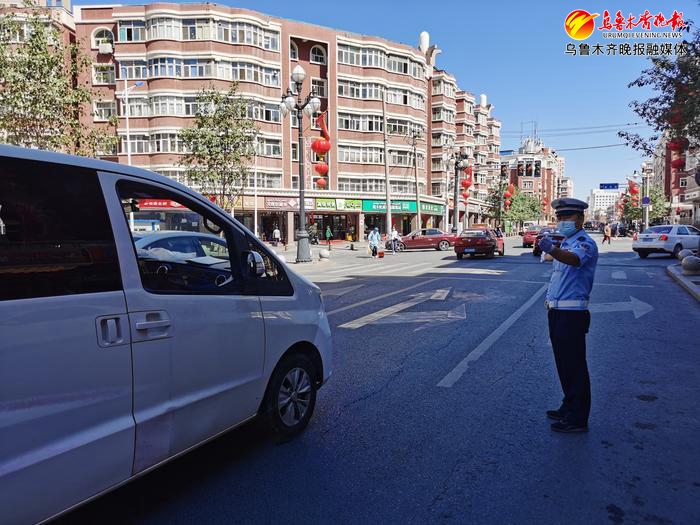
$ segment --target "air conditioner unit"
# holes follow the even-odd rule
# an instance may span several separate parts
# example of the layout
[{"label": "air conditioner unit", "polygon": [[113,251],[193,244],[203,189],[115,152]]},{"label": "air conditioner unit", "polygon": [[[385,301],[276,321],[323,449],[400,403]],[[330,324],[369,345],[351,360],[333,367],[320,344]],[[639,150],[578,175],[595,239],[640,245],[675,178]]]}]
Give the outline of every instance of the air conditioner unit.
[{"label": "air conditioner unit", "polygon": [[113,48],[112,43],[108,42],[100,42],[98,45],[98,53],[101,54],[112,54],[113,52]]}]

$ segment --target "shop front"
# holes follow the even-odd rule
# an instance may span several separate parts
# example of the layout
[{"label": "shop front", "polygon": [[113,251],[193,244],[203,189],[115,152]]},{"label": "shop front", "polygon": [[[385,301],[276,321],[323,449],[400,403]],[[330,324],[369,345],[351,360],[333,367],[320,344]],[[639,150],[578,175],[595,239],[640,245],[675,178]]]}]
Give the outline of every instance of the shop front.
[{"label": "shop front", "polygon": [[[299,198],[289,197],[264,197],[264,207],[259,218],[260,238],[268,241],[272,239],[272,234],[275,228],[279,228],[284,242],[288,243],[294,241],[296,232],[299,226]],[[308,217],[314,211],[315,201],[313,198],[305,198],[305,206]]]},{"label": "shop front", "polygon": [[[401,235],[405,235],[418,228],[417,221],[417,207],[415,201],[392,200],[391,204],[392,214],[392,224]],[[362,203],[362,208],[365,214],[364,221],[366,234],[375,227],[379,228],[380,232],[386,232],[386,200],[364,200]],[[421,227],[432,227],[437,224],[441,216],[444,212],[444,205],[421,202]]]},{"label": "shop front", "polygon": [[309,223],[314,225],[320,239],[325,240],[327,228],[330,228],[332,240],[337,240],[356,241],[359,228],[360,213],[362,209],[362,200],[356,199],[315,198],[315,210],[309,219]]}]

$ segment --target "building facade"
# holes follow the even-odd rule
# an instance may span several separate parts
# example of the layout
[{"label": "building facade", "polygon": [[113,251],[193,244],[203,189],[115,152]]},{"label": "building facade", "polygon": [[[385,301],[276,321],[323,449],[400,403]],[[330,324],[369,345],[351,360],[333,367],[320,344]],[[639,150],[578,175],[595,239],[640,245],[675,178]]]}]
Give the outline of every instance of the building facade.
[{"label": "building facade", "polygon": [[[197,111],[196,96],[203,88],[211,86],[223,91],[236,82],[240,94],[249,101],[248,115],[259,130],[259,147],[233,214],[252,229],[257,208],[260,237],[269,237],[276,225],[291,240],[298,225],[299,155],[304,155],[308,219],[324,231],[329,225],[336,239],[358,238],[373,225],[386,232],[386,185],[390,188],[394,224],[404,233],[419,227],[445,227],[453,204],[442,155],[448,147],[462,147],[472,155],[474,185],[464,210],[470,212],[465,219],[475,221],[485,211],[487,186],[499,169],[500,124],[483,95],[477,105],[474,96],[459,89],[455,77],[434,67],[438,48],[430,46],[424,33],[418,47],[267,15],[250,10],[209,3],[83,6],[72,9],[64,2],[60,11],[71,19],[71,35],[95,63],[88,75],[77,80],[91,85],[97,95],[83,122],[88,127],[107,127],[110,119],[117,118],[118,146],[101,151],[101,158],[146,168],[198,189],[187,176],[182,161],[185,150],[179,131],[191,125]],[[317,186],[310,144],[320,134],[313,121],[304,118],[304,151],[297,151],[298,125],[295,115],[281,116],[280,101],[284,91],[295,88],[290,75],[297,64],[307,72],[301,96],[313,89],[321,99],[333,145],[326,159],[330,168],[326,187]]]}]

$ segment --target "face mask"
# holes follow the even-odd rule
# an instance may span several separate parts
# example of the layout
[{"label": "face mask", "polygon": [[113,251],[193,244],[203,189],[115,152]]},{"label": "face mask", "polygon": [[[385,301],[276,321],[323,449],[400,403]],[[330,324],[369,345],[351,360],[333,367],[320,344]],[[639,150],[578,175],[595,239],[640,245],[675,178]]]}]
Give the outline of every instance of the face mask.
[{"label": "face mask", "polygon": [[557,228],[565,237],[569,237],[578,231],[575,221],[559,221],[557,227]]}]

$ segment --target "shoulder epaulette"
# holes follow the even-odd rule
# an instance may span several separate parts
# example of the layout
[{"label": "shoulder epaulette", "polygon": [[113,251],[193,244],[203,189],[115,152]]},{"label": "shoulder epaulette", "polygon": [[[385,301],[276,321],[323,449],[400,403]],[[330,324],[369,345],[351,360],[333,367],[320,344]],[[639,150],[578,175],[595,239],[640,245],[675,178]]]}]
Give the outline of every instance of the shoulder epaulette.
[{"label": "shoulder epaulette", "polygon": [[582,236],[576,239],[579,241],[585,241],[586,239],[586,238]]}]

